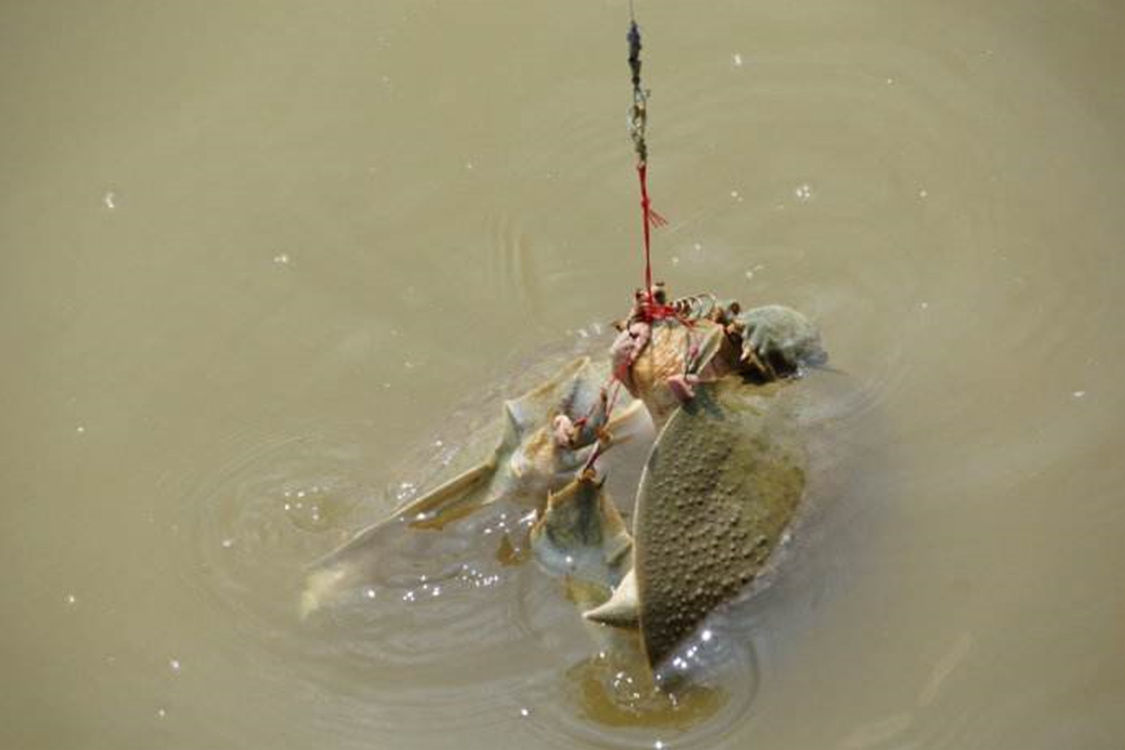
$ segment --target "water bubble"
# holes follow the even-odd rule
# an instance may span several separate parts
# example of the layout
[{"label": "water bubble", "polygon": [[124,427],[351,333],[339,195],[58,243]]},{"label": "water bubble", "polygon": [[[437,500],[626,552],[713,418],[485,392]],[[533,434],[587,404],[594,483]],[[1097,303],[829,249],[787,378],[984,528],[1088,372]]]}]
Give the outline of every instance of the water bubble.
[{"label": "water bubble", "polygon": [[1073,398],[1079,399],[1083,398],[1087,395],[1085,390],[1077,390],[1072,393]]},{"label": "water bubble", "polygon": [[167,713],[165,709],[163,708],[159,708],[156,712],[157,717],[162,719],[166,717]]},{"label": "water bubble", "polygon": [[234,544],[234,539],[230,538],[226,538],[221,541],[221,546],[225,549],[231,549]]},{"label": "water bubble", "polygon": [[525,718],[530,715],[530,710],[524,706],[519,709],[520,716]]},{"label": "water bubble", "polygon": [[806,184],[801,184],[795,188],[794,193],[799,201],[806,202],[812,199],[812,189],[810,185]]},{"label": "water bubble", "polygon": [[66,595],[66,603],[70,605],[75,605],[77,602],[77,597],[72,593]]},{"label": "water bubble", "polygon": [[86,428],[82,425],[78,425],[75,430],[77,434],[83,434],[86,432]]},{"label": "water bubble", "polygon": [[273,262],[278,265],[288,265],[290,262],[290,256],[286,253],[281,253],[273,257]]},{"label": "water bubble", "polygon": [[735,67],[741,67],[743,64],[743,59],[741,54],[736,52],[732,56],[732,62]]},{"label": "water bubble", "polygon": [[181,662],[177,659],[174,658],[169,660],[169,666],[171,670],[175,673],[179,673],[181,670]]},{"label": "water bubble", "polygon": [[107,209],[112,210],[116,208],[116,193],[113,191],[107,191],[103,197],[103,203]]}]

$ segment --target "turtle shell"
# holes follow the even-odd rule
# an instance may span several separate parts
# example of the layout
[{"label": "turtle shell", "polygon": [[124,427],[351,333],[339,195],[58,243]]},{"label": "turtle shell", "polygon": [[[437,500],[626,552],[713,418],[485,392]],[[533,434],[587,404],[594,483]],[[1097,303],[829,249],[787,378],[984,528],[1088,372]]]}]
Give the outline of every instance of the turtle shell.
[{"label": "turtle shell", "polygon": [[750,385],[735,375],[698,387],[695,397],[670,416],[659,434],[640,481],[634,525],[635,563],[641,636],[650,666],[658,667],[716,606],[739,595],[760,574],[795,514],[805,488],[806,456],[793,413],[794,401],[786,384]]}]

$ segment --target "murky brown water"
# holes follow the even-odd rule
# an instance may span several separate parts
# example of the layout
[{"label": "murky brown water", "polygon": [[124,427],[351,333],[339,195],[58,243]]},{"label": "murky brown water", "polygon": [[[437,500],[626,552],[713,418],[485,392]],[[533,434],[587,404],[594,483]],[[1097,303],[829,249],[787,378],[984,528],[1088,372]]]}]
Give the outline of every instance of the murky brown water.
[{"label": "murky brown water", "polygon": [[577,349],[622,307],[639,276],[635,185],[626,133],[625,2],[384,2],[20,5],[1,10],[0,340],[3,368],[0,746],[14,748],[728,747],[781,748],[1119,748],[1125,737],[1125,583],[1122,353],[1125,121],[1125,10],[1108,2],[637,2],[646,33],[654,198],[673,224],[657,236],[657,272],[680,293],[710,288],[748,302],[785,301],[818,318],[834,361],[833,446],[816,503],[772,589],[717,618],[700,677],[710,691],[678,713],[647,721],[597,693],[613,676],[554,583],[531,566],[501,567],[489,534],[519,518],[487,515],[323,616],[301,622],[295,605],[302,567],[350,530],[379,515],[461,448],[517,368]]}]

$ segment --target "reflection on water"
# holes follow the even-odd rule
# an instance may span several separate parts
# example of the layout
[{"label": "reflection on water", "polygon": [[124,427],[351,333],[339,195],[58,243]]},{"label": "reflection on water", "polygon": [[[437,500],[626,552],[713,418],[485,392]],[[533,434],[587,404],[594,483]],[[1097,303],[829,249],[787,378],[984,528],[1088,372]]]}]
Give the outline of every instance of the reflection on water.
[{"label": "reflection on water", "polygon": [[[626,129],[625,3],[341,3],[195,4],[141,11],[130,3],[13,5],[2,10],[0,88],[7,96],[0,218],[0,386],[6,408],[0,460],[5,675],[0,740],[2,747],[419,747],[651,747],[1118,747],[1125,732],[1121,513],[1122,313],[1122,12],[1108,3],[780,3],[637,3],[645,31],[653,198],[672,224],[656,234],[656,271],[677,293],[711,289],[749,305],[783,301],[818,319],[837,372],[826,372],[808,509],[766,590],[723,610],[696,643],[695,692],[657,699],[584,626],[555,583],[532,564],[508,565],[520,544],[520,508],[495,508],[446,534],[396,540],[377,575],[336,605],[302,620],[298,595],[308,563],[470,454],[501,398],[543,363],[592,345],[639,281],[635,184]],[[617,475],[610,492],[626,501],[631,481]]]},{"label": "reflection on water", "polygon": [[641,660],[631,659],[625,664],[619,663],[620,656],[614,652],[602,652],[572,667],[567,673],[567,679],[572,682],[582,714],[600,725],[608,727],[632,727],[689,729],[714,716],[724,703],[726,697],[720,690],[692,682],[686,683],[680,691],[664,689],[654,681],[646,669],[636,669]]}]

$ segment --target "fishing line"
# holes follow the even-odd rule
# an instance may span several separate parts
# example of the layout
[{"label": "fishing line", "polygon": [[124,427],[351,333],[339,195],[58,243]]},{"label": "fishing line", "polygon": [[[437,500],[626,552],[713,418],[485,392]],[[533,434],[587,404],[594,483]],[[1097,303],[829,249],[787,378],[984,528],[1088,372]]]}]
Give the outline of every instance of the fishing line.
[{"label": "fishing line", "polygon": [[641,75],[642,63],[641,59],[642,41],[639,27],[635,19],[633,3],[629,0],[630,22],[627,38],[629,50],[628,62],[630,67],[633,99],[628,121],[630,134],[636,156],[636,169],[640,185],[644,252],[644,282],[645,306],[650,314],[659,308],[652,280],[651,247],[651,229],[666,226],[668,221],[652,207],[647,185],[648,151],[646,140],[647,102],[649,91],[643,87]]}]

